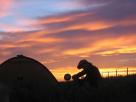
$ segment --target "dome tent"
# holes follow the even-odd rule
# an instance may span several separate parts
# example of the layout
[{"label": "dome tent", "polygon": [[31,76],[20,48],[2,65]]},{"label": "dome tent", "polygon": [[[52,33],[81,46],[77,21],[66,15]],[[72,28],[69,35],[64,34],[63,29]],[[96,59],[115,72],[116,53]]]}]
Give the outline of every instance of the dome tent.
[{"label": "dome tent", "polygon": [[23,56],[24,55],[19,55],[13,58],[9,59],[0,65],[0,75],[2,79],[6,79],[10,80],[10,79],[12,80],[13,78],[17,78],[17,77],[22,75],[25,78],[23,79],[39,80],[43,80],[48,82],[48,84],[54,84],[56,81],[57,83],[57,81],[50,71],[43,65],[39,62],[31,58]]},{"label": "dome tent", "polygon": [[39,62],[33,59],[22,55],[18,55],[18,56],[12,58],[7,60],[8,61],[3,62],[0,66],[0,82],[12,88],[23,87],[28,87],[36,94],[37,98],[39,94],[40,98],[43,96],[44,98],[45,96],[43,95],[47,95],[51,93],[55,90],[57,89],[57,83],[58,83],[56,79],[50,71],[43,65]]}]

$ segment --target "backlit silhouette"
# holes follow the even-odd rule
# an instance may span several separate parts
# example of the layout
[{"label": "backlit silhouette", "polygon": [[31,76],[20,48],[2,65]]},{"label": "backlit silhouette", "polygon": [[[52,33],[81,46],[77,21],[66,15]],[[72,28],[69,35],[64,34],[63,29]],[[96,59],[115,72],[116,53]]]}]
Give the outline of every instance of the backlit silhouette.
[{"label": "backlit silhouette", "polygon": [[22,55],[19,55],[13,58],[9,59],[3,63],[1,64],[0,69],[0,82],[7,85],[10,89],[12,89],[14,94],[10,94],[20,98],[16,100],[23,100],[24,98],[24,102],[25,102],[25,99],[29,97],[33,97],[35,101],[36,99],[40,101],[41,102],[44,100],[48,100],[57,89],[58,85],[58,83],[56,79],[48,69],[43,65],[39,62],[33,59]]},{"label": "backlit silhouette", "polygon": [[[95,66],[91,63],[86,60],[81,60],[78,65],[77,67],[78,69],[82,69],[84,70],[72,76],[74,80],[76,80],[80,82],[80,83],[87,82],[91,85],[95,87],[99,86],[98,85],[98,81],[101,79],[101,75],[97,67]],[[84,76],[85,75],[86,75],[85,78],[84,77],[81,81],[80,78]]]}]

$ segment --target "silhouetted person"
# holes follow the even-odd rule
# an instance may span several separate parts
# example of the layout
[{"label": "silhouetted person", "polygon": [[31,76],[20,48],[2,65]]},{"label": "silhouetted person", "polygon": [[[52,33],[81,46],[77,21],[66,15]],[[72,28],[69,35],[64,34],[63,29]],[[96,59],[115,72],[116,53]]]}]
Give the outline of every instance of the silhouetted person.
[{"label": "silhouetted person", "polygon": [[[100,73],[97,67],[95,66],[91,63],[86,60],[81,60],[78,65],[77,68],[80,69],[84,69],[82,71],[72,76],[73,80],[78,81],[80,85],[81,84],[85,82],[87,82],[92,86],[97,87],[98,85],[98,81],[102,78]],[[81,78],[85,75],[86,75],[82,80]]]}]

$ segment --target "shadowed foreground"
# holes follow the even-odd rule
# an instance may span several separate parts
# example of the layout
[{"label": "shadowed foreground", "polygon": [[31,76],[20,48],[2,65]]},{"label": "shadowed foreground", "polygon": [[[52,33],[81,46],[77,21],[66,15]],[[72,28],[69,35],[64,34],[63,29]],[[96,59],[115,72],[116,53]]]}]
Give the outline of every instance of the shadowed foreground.
[{"label": "shadowed foreground", "polygon": [[65,82],[60,83],[63,90],[61,97],[62,97],[64,101],[81,102],[88,102],[93,100],[95,102],[132,102],[136,101],[136,75],[132,75],[124,77],[107,78],[103,79],[101,83],[100,83],[98,88],[94,88],[92,86],[91,88],[86,84],[85,84],[82,86],[76,86],[75,83],[71,82],[63,83]]},{"label": "shadowed foreground", "polygon": [[[41,93],[40,89],[39,91],[30,90],[26,88],[18,88],[17,90],[9,89],[5,86],[0,85],[0,102],[89,102],[93,100],[93,102],[135,102],[136,100],[136,75],[130,75],[132,76],[122,77],[108,78],[102,79],[102,82],[100,83],[98,88],[89,87],[87,83],[81,86],[79,86],[74,82],[60,82],[59,85],[58,91],[54,91],[50,96],[45,94],[45,92]],[[41,97],[41,95],[43,96],[45,97]],[[39,99],[40,96],[40,101]],[[34,93],[35,92],[37,93]]]}]

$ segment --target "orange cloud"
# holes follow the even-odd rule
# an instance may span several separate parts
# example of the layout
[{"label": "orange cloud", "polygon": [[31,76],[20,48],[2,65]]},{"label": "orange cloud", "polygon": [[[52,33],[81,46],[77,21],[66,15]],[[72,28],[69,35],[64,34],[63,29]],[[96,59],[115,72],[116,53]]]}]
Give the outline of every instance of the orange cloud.
[{"label": "orange cloud", "polygon": [[130,53],[136,53],[136,46],[131,46],[127,47],[122,47],[116,50],[112,50],[96,53],[104,56],[105,56],[117,54],[121,54],[125,53],[130,54],[128,53],[132,54]]},{"label": "orange cloud", "polygon": [[25,39],[18,41],[21,42],[27,42],[28,41],[38,43],[52,43],[59,42],[63,41],[63,39],[51,38],[33,38],[29,39]]},{"label": "orange cloud", "polygon": [[106,21],[102,19],[96,20],[98,19],[94,20],[90,20],[89,22],[89,20],[85,22],[83,22],[84,20],[82,22],[82,18],[89,16],[90,16],[90,19],[92,15],[93,17],[93,15],[86,13],[82,13],[80,14],[71,15],[59,17],[54,17],[42,19],[38,21],[34,25],[35,27],[39,25],[40,25],[40,26],[45,28],[46,34],[59,34],[61,32],[65,32],[75,30],[79,30],[94,31],[103,30],[111,28],[112,29],[113,27],[120,26],[128,26],[135,25],[136,23],[134,19],[132,19],[126,18],[119,21]]},{"label": "orange cloud", "polygon": [[0,44],[1,48],[3,49],[7,48],[11,48],[16,47],[16,45],[9,43],[5,43],[7,44]]},{"label": "orange cloud", "polygon": [[[75,30],[89,30],[94,31],[104,29],[106,29],[114,26],[117,25],[111,22],[108,22],[100,20],[101,21],[89,21],[85,23],[81,24],[78,24],[78,23],[70,26],[66,28],[62,29],[62,31]],[[67,20],[67,22],[68,22],[68,21]]]},{"label": "orange cloud", "polygon": [[0,44],[1,49],[4,49],[2,50],[7,49],[20,47],[21,49],[21,47],[24,48],[32,46],[26,43],[17,43],[16,40],[13,44],[13,42],[9,42]]},{"label": "orange cloud", "polygon": [[64,15],[66,14],[62,15],[54,16],[56,15],[52,16],[50,16],[43,18],[41,18],[41,19],[34,22],[32,22],[36,25],[42,25],[49,24],[58,23],[71,21],[75,20],[80,17],[83,17],[88,15],[88,13],[78,13],[80,14],[77,13],[73,14],[72,15],[70,14]]},{"label": "orange cloud", "polygon": [[[113,54],[128,53],[135,53],[136,51],[136,45],[135,47],[136,40],[135,42],[136,36],[134,35],[135,36],[131,36],[127,35],[129,36],[125,36],[117,38],[107,38],[103,40],[101,40],[101,38],[97,41],[92,44],[91,44],[84,48],[75,49],[71,49],[70,51],[70,49],[63,52],[64,55],[74,55],[83,56],[85,53],[85,55],[90,54],[88,55],[93,54],[99,54],[103,55],[106,54],[104,55]],[[101,51],[103,49],[107,49],[107,51],[103,52],[96,53],[97,51]],[[108,51],[108,49],[116,49],[117,47],[117,50],[112,50]]]}]

